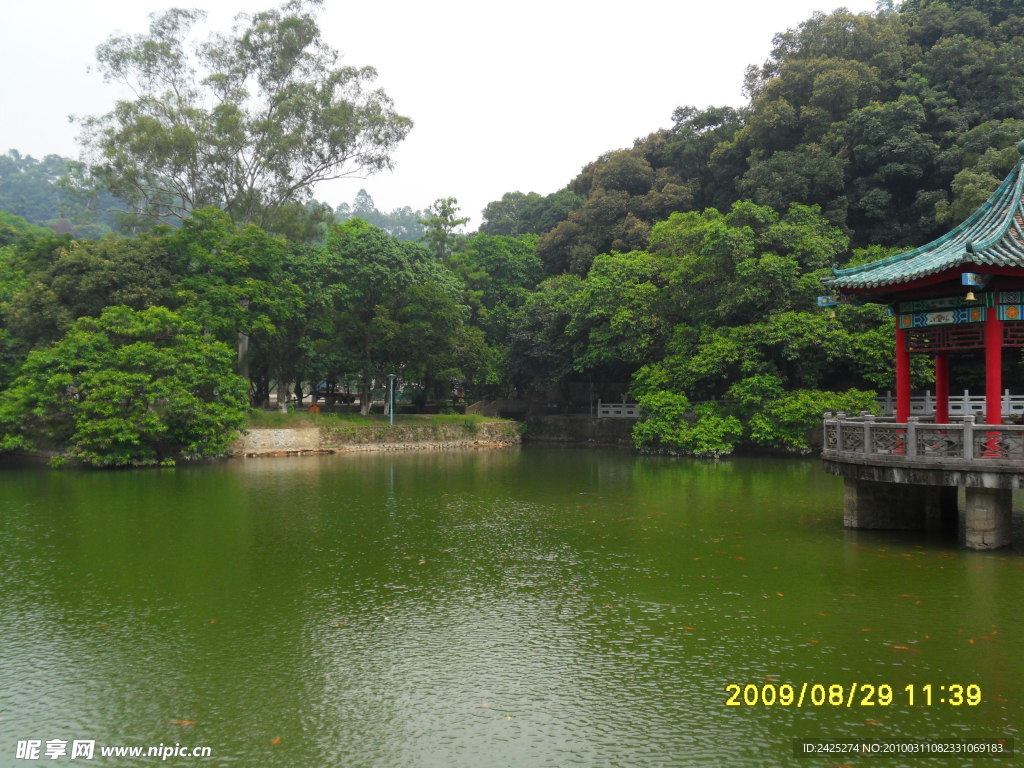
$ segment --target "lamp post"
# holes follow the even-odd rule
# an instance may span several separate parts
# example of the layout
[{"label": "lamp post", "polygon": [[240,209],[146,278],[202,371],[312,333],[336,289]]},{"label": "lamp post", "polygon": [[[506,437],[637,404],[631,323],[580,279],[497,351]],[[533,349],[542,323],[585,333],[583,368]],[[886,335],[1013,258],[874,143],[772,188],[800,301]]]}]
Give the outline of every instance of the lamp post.
[{"label": "lamp post", "polygon": [[389,408],[389,423],[392,427],[394,423],[395,387],[395,382],[397,375],[392,373],[388,374],[390,395]]}]

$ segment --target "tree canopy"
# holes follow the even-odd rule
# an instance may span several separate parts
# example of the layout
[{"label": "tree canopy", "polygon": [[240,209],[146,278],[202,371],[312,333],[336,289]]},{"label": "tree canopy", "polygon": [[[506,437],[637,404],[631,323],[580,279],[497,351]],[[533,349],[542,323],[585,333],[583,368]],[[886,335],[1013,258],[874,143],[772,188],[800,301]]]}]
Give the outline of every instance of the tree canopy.
[{"label": "tree canopy", "polygon": [[324,42],[315,15],[323,0],[288,0],[281,8],[237,16],[233,30],[190,46],[189,33],[205,17],[202,11],[174,9],[152,16],[148,34],[112,36],[97,51],[98,66],[107,80],[128,85],[137,96],[132,100],[119,100],[110,112],[81,119],[85,176],[130,204],[134,212],[158,219],[187,217],[194,209],[216,205],[236,221],[271,226],[282,208],[307,202],[316,183],[348,175],[373,173],[391,167],[391,154],[413,123],[394,111],[391,99],[381,90],[370,88],[377,74],[372,67],[340,66],[340,54]]}]

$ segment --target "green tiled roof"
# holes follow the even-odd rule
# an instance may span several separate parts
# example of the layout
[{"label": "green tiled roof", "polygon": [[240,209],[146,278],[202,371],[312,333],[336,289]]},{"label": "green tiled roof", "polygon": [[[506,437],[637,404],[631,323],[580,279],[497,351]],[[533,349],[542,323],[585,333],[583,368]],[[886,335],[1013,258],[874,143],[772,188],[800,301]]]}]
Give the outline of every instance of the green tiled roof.
[{"label": "green tiled roof", "polygon": [[[1024,156],[994,193],[970,218],[948,233],[924,246],[871,263],[846,269],[833,268],[833,276],[822,281],[831,291],[866,290],[898,285],[962,265],[990,265],[1024,267],[1024,209],[1021,202],[1024,189]],[[1024,141],[1017,147],[1024,155]]]}]

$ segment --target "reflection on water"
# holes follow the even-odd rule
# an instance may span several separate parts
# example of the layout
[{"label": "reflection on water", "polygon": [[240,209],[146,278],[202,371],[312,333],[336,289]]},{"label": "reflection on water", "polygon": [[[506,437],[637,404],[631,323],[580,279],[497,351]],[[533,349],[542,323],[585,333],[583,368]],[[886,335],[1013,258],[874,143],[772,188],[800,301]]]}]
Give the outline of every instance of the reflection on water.
[{"label": "reflection on water", "polygon": [[[87,738],[103,745],[207,744],[218,766],[764,766],[829,764],[792,758],[792,738],[918,739],[1017,736],[1024,711],[1020,695],[1024,563],[1016,552],[968,553],[950,542],[841,529],[841,486],[813,461],[737,460],[709,463],[639,457],[623,453],[528,447],[504,450],[239,460],[200,467],[132,472],[0,471],[0,765],[13,765],[17,740]],[[726,684],[813,683],[982,686],[984,701],[976,707],[893,705],[889,707],[725,707]]]}]

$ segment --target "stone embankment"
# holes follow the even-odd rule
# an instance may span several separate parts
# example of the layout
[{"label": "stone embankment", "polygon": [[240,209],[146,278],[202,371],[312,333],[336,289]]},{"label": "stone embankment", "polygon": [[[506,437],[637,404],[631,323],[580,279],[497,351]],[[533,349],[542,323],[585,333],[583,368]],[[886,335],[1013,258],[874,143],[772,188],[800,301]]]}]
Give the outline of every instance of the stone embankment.
[{"label": "stone embankment", "polygon": [[631,431],[636,422],[632,419],[612,418],[595,418],[583,415],[550,415],[527,418],[525,439],[529,441],[563,443],[579,443],[628,447],[633,448]]},{"label": "stone embankment", "polygon": [[342,425],[319,427],[275,428],[251,428],[236,440],[227,453],[232,456],[269,456],[317,454],[358,451],[438,450],[463,448],[503,447],[521,443],[518,427],[514,422],[496,421],[476,424],[456,423],[404,425]]}]

